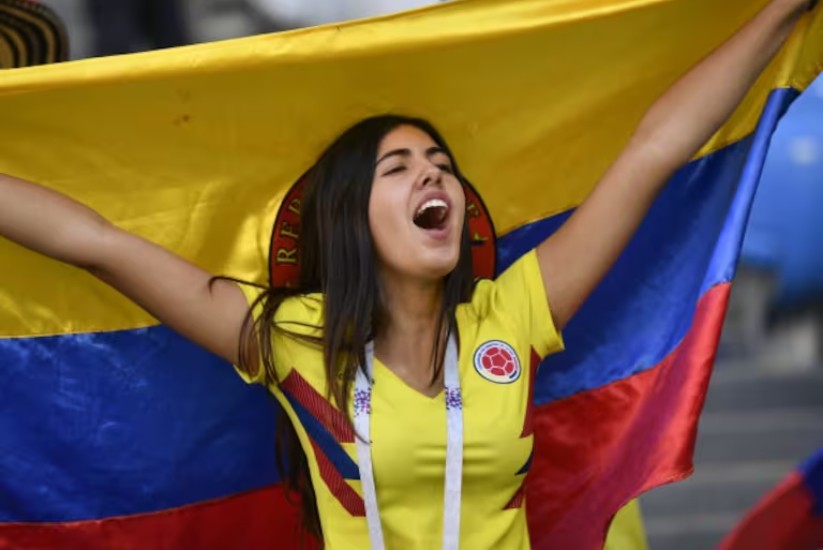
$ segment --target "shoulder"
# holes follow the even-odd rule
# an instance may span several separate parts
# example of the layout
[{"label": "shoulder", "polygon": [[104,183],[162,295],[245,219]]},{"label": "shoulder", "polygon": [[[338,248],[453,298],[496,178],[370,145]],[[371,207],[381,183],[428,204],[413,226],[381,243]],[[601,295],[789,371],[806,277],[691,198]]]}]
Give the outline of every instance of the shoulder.
[{"label": "shoulder", "polygon": [[495,279],[480,279],[476,284],[470,301],[467,305],[470,311],[481,318],[486,317],[496,311],[512,309],[516,310],[528,305],[528,301],[534,298],[532,290],[536,288],[542,291],[542,281],[535,251],[531,250],[522,256],[506,269]]},{"label": "shoulder", "polygon": [[476,325],[476,333],[484,340],[496,340],[504,336],[512,341],[519,341],[535,350],[542,357],[563,348],[562,338],[554,325],[548,303],[537,257],[535,251],[531,250],[518,259],[494,280],[481,280],[476,284],[471,301],[460,308],[460,313],[464,326]]},{"label": "shoulder", "polygon": [[466,312],[479,317],[484,317],[488,315],[491,304],[491,298],[495,290],[495,281],[491,279],[478,279],[475,284],[470,301],[461,305]]},{"label": "shoulder", "polygon": [[275,325],[289,331],[294,331],[302,334],[319,336],[318,331],[322,329],[324,310],[324,296],[319,293],[311,293],[292,296],[285,299],[279,306],[274,314]]},{"label": "shoulder", "polygon": [[238,283],[255,320],[264,315],[273,315],[275,323],[293,323],[297,324],[316,323],[322,320],[324,299],[323,294],[319,293],[295,294],[281,299],[279,305],[277,291],[271,288],[256,284]]}]

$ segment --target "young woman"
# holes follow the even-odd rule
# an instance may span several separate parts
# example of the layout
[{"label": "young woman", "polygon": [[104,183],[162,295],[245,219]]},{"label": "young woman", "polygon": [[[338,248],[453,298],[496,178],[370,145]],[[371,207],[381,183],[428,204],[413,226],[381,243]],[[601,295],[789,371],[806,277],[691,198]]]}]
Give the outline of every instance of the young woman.
[{"label": "young woman", "polygon": [[[307,526],[322,535],[327,548],[457,548],[525,548],[529,545],[521,490],[533,440],[523,436],[531,381],[524,364],[562,348],[559,333],[622,251],[665,182],[726,120],[811,3],[807,0],[773,0],[750,23],[667,91],[646,114],[629,143],[587,200],[561,229],[493,281],[473,282],[465,214],[464,180],[443,138],[425,121],[397,116],[376,117],[357,124],[333,143],[308,173],[301,215],[301,276],[297,288],[260,290],[209,274],[152,243],[118,229],[87,207],[35,184],[0,175],[0,235],[48,256],[81,267],[114,287],[185,336],[235,364],[246,381],[266,383],[289,415],[304,458],[291,461],[292,483],[302,492]],[[518,367],[494,373],[477,365],[498,359]]]}]

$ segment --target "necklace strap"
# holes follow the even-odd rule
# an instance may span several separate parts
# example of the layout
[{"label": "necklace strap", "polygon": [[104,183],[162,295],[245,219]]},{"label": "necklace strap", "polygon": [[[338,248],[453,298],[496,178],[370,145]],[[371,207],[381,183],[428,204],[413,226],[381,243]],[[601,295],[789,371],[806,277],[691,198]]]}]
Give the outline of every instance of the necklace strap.
[{"label": "necklace strap", "polygon": [[366,347],[366,374],[362,368],[358,368],[356,373],[354,399],[354,422],[357,458],[371,545],[372,550],[385,550],[384,540],[378,507],[372,460],[370,432],[371,402],[373,371],[373,342],[369,342]]},{"label": "necklace strap", "polygon": [[[462,485],[463,447],[463,411],[458,364],[458,352],[455,335],[451,334],[448,341],[444,361],[444,377],[447,430],[447,440],[444,495],[443,550],[457,550],[459,546]],[[358,368],[355,380],[354,401],[354,422],[357,458],[372,550],[385,550],[385,544],[378,506],[371,449],[370,424],[374,353],[371,341],[365,349],[366,362],[365,369]]]},{"label": "necklace strap", "polygon": [[444,379],[447,422],[447,445],[444,494],[443,543],[444,550],[457,550],[459,545],[462,493],[462,475],[464,440],[462,392],[461,392],[458,368],[458,351],[455,337],[451,334],[446,350]]}]

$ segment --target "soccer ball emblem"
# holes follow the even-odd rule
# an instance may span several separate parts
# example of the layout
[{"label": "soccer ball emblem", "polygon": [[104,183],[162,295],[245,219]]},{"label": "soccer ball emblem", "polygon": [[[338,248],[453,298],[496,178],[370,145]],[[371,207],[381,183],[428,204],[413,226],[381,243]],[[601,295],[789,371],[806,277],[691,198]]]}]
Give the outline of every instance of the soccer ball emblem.
[{"label": "soccer ball emblem", "polygon": [[514,382],[520,377],[521,369],[517,355],[510,345],[501,341],[489,341],[480,346],[475,353],[474,360],[474,367],[480,375],[491,382],[505,384]]}]

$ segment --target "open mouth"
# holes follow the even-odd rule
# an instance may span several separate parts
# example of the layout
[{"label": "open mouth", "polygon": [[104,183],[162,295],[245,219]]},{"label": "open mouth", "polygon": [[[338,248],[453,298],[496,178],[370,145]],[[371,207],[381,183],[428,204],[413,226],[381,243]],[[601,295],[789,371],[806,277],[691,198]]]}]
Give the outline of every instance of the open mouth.
[{"label": "open mouth", "polygon": [[449,205],[442,199],[434,198],[426,201],[420,206],[414,216],[413,222],[419,227],[425,230],[433,230],[442,229],[445,227],[449,212]]}]

